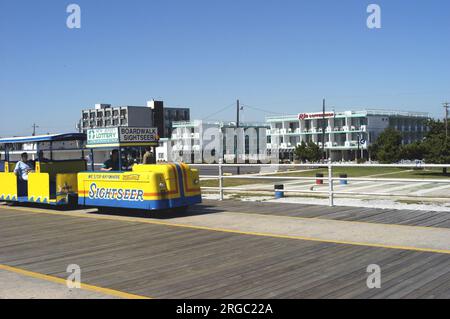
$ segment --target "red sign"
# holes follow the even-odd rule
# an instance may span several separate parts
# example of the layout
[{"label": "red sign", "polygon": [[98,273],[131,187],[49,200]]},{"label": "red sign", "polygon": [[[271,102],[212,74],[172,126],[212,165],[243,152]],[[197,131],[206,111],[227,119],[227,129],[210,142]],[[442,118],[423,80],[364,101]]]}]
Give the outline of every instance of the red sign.
[{"label": "red sign", "polygon": [[301,113],[303,114],[299,114],[298,118],[300,119],[298,120],[313,119],[319,119],[324,117],[327,118],[334,117],[335,114],[333,113],[324,113],[326,114],[320,113]]}]

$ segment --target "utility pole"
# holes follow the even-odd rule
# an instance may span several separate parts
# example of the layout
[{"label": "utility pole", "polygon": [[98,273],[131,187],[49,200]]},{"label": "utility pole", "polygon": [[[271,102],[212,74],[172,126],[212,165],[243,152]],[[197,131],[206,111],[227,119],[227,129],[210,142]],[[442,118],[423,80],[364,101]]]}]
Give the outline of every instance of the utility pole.
[{"label": "utility pole", "polygon": [[325,163],[326,158],[325,145],[325,138],[326,126],[325,119],[326,105],[326,101],[327,100],[323,99],[323,106],[322,123],[322,149],[323,159]]},{"label": "utility pole", "polygon": [[450,103],[449,102],[445,102],[444,104],[443,102],[443,106],[445,109],[445,124],[446,134],[446,138],[448,138],[448,119]]},{"label": "utility pole", "polygon": [[37,123],[33,123],[32,128],[33,128],[33,132],[32,136],[35,136],[36,134],[36,128],[38,128],[40,127],[35,124]]},{"label": "utility pole", "polygon": [[[238,98],[236,106],[236,134],[238,134],[238,129],[240,126],[240,101]],[[236,141],[235,150],[236,148],[235,154],[236,160],[236,164],[239,164],[238,155],[239,152],[237,142],[238,142],[238,138]],[[240,175],[240,168],[238,165],[237,170],[237,175]]]}]

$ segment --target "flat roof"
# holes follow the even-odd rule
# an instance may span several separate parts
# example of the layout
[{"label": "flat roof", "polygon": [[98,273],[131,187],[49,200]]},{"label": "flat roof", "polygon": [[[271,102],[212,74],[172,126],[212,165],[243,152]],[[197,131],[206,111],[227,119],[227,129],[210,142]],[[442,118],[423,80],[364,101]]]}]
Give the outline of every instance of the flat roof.
[{"label": "flat roof", "polygon": [[[334,111],[335,118],[354,117],[379,116],[403,117],[416,118],[430,118],[430,114],[426,112],[399,111],[396,110],[367,109],[362,110],[356,110],[338,111]],[[322,112],[301,112],[297,114],[290,114],[276,116],[272,116],[266,117],[266,121],[269,122],[284,120],[298,120],[299,114],[319,114]],[[333,113],[333,110],[327,110],[326,113]],[[329,114],[326,118],[330,118]],[[315,119],[320,119],[319,117]]]}]

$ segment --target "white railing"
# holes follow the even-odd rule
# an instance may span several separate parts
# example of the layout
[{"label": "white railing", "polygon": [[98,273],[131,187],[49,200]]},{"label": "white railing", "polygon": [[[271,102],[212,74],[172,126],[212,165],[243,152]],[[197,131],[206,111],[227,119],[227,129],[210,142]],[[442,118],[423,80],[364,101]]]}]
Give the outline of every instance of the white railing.
[{"label": "white railing", "polygon": [[[350,168],[354,167],[363,168],[393,168],[420,169],[433,168],[442,169],[446,168],[450,170],[450,164],[333,164],[331,163],[327,164],[276,164],[272,165],[268,164],[189,164],[193,167],[218,168],[218,175],[201,175],[199,179],[219,180],[219,187],[201,187],[205,190],[219,191],[219,200],[224,200],[224,192],[230,192],[245,191],[245,188],[239,187],[224,187],[224,179],[242,179],[257,180],[290,181],[294,180],[303,181],[328,181],[328,190],[322,190],[288,189],[277,190],[286,193],[309,194],[317,194],[328,195],[329,201],[329,206],[334,206],[334,201],[335,195],[349,195],[376,196],[421,198],[428,197],[423,195],[409,194],[383,193],[348,191],[335,191],[334,186],[334,182],[344,180],[348,182],[357,181],[366,181],[376,183],[398,182],[401,183],[423,183],[448,184],[450,187],[450,179],[424,179],[402,178],[387,178],[353,177],[336,177],[332,175],[335,168]],[[323,174],[325,177],[307,177],[285,176],[281,175],[275,176],[264,176],[257,174],[233,175],[228,175],[224,174],[224,168],[254,168],[269,167],[274,166],[278,168],[296,168],[315,169],[326,168],[329,174]],[[251,192],[268,192],[268,188],[256,188],[252,187]],[[289,170],[284,172],[278,172],[278,174],[286,173],[289,174]],[[274,182],[274,185],[282,184],[282,182]],[[447,198],[450,203],[450,192]]]}]

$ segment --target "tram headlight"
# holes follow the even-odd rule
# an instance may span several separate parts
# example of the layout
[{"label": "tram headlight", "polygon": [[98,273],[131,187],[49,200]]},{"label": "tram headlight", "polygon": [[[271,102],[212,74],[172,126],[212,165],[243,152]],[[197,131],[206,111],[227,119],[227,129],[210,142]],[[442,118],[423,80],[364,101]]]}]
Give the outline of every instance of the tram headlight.
[{"label": "tram headlight", "polygon": [[199,183],[199,179],[197,178],[195,179],[193,180],[195,181],[193,181],[195,185],[198,185]]}]

